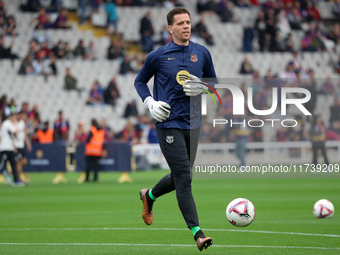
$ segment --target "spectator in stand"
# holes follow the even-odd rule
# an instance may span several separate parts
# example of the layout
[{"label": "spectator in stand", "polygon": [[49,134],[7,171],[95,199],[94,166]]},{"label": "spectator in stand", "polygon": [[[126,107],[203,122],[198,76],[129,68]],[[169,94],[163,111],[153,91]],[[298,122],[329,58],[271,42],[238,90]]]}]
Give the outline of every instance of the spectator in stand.
[{"label": "spectator in stand", "polygon": [[305,19],[307,22],[316,21],[321,21],[321,17],[320,13],[313,2],[308,2],[307,5],[307,15]]},{"label": "spectator in stand", "polygon": [[86,54],[86,50],[84,44],[84,42],[81,38],[78,42],[78,43],[76,47],[73,52],[73,55],[76,57],[80,57],[84,59],[85,59]]},{"label": "spectator in stand", "polygon": [[89,94],[89,96],[87,100],[87,105],[99,105],[103,104],[103,89],[101,87],[100,83],[97,81],[96,80],[93,84]]},{"label": "spectator in stand", "polygon": [[277,16],[277,27],[280,34],[281,38],[285,38],[291,31],[291,29],[287,16],[287,14],[282,8]]},{"label": "spectator in stand", "polygon": [[334,96],[334,106],[333,104],[330,108],[330,120],[329,120],[331,128],[333,126],[335,122],[340,122],[340,99],[336,96]]},{"label": "spectator in stand", "polygon": [[[240,125],[240,126],[237,125],[233,128],[232,133],[233,138],[234,136],[235,146],[235,153],[237,157],[240,161],[240,166],[245,166],[246,146],[247,143],[251,132],[251,129],[245,125],[245,126]],[[248,121],[248,117],[240,115],[234,117],[235,122],[240,122],[244,120]]]},{"label": "spectator in stand", "polygon": [[206,12],[211,12],[215,10],[215,7],[213,2],[212,1],[198,0],[196,5],[196,9],[198,14],[204,14]]},{"label": "spectator in stand", "polygon": [[64,52],[62,46],[63,43],[62,40],[60,40],[57,42],[58,43],[54,45],[51,50],[56,57],[56,58],[61,59],[63,56]]},{"label": "spectator in stand", "polygon": [[92,13],[98,13],[99,11],[100,4],[100,0],[91,0],[91,5]]},{"label": "spectator in stand", "polygon": [[48,28],[52,28],[53,24],[52,24],[50,16],[47,13],[45,8],[43,7],[42,6],[39,10],[39,12],[38,16],[34,19],[33,19],[31,23],[33,24],[34,22],[38,23],[35,25],[35,29],[39,28],[38,27],[46,29]]},{"label": "spectator in stand", "polygon": [[335,72],[338,72],[336,73],[340,74],[340,55],[338,59],[334,64],[334,68]]},{"label": "spectator in stand", "polygon": [[288,14],[288,19],[291,29],[296,30],[301,30],[301,26],[303,19],[302,14],[301,16],[300,11],[297,7],[293,7],[293,8]]},{"label": "spectator in stand", "polygon": [[212,128],[208,123],[204,121],[202,124],[201,130],[199,138],[199,143],[209,143],[211,142],[210,137],[210,133],[211,135],[212,129],[211,131]]},{"label": "spectator in stand", "polygon": [[261,10],[260,10],[256,19],[254,27],[256,32],[257,32],[258,42],[260,50],[262,53],[265,49],[266,35],[266,28],[265,13]]},{"label": "spectator in stand", "polygon": [[27,0],[26,4],[21,4],[20,7],[21,11],[26,12],[38,12],[40,9],[42,5],[41,4],[39,0]]},{"label": "spectator in stand", "polygon": [[43,25],[39,23],[36,28],[33,32],[32,39],[36,40],[37,42],[41,44],[42,43],[45,41],[49,42],[51,41],[51,37],[49,31],[44,29],[43,30]]},{"label": "spectator in stand", "polygon": [[297,51],[294,51],[293,54],[293,59],[291,61],[293,65],[293,70],[295,71],[299,71],[300,73],[303,69],[302,64],[302,62]]},{"label": "spectator in stand", "polygon": [[37,133],[37,132],[39,128],[40,123],[40,119],[35,119],[33,115],[29,115],[28,117],[27,126],[27,133],[28,137],[31,142],[38,142]]},{"label": "spectator in stand", "polygon": [[136,132],[138,133],[138,137],[139,143],[146,143],[148,139],[147,138],[148,133],[150,125],[149,126],[150,118],[147,116],[143,115],[139,115],[138,117],[138,121],[134,128],[135,128]]},{"label": "spectator in stand", "polygon": [[338,21],[340,21],[340,0],[334,0],[333,4],[332,5],[332,12],[334,16],[335,16]]},{"label": "spectator in stand", "polygon": [[116,76],[114,76],[108,85],[104,93],[104,102],[107,104],[111,104],[109,105],[115,106],[116,102],[120,96],[120,93],[117,84],[117,80]]},{"label": "spectator in stand", "polygon": [[221,0],[223,1],[219,1],[218,5],[217,3],[217,8],[216,13],[219,15],[221,22],[232,22],[233,20],[233,15],[234,17],[233,10],[233,5],[231,1],[227,0]]},{"label": "spectator in stand", "polygon": [[48,75],[52,73],[52,71],[49,66],[49,60],[46,59],[46,55],[45,51],[41,51],[37,52],[37,58],[31,62],[34,70],[34,75]]},{"label": "spectator in stand", "polygon": [[129,74],[127,73],[133,72],[133,73],[136,71],[132,68],[131,64],[131,60],[129,56],[125,56],[122,63],[121,63],[120,67],[119,74],[124,75]]},{"label": "spectator in stand", "polygon": [[242,61],[239,73],[242,74],[252,74],[253,70],[252,66],[247,55],[245,55],[244,58],[243,63]]},{"label": "spectator in stand", "polygon": [[[334,96],[336,93],[335,88],[333,84],[332,80],[330,76],[327,76],[325,81],[323,83],[321,87],[320,93],[330,96]],[[340,112],[339,115],[340,117]]]},{"label": "spectator in stand", "polygon": [[275,22],[275,14],[273,9],[269,9],[267,13],[268,15],[268,17],[266,23],[266,46],[269,50],[273,51],[273,49],[275,49],[276,38],[276,34],[277,30]]},{"label": "spectator in stand", "polygon": [[0,36],[0,59],[10,59],[12,60],[20,58],[16,54],[12,53],[12,48],[14,43],[12,42],[7,48],[5,45],[5,37],[1,35]]},{"label": "spectator in stand", "polygon": [[5,21],[5,17],[0,14],[0,29],[1,31],[4,30],[6,24]]},{"label": "spectator in stand", "polygon": [[72,51],[68,42],[64,42],[64,46],[62,52],[63,55],[62,56],[63,59],[72,59],[74,58],[73,51]]},{"label": "spectator in stand", "polygon": [[253,50],[253,41],[255,33],[254,32],[254,28],[249,25],[248,25],[244,27],[243,32],[243,52],[245,53],[252,52]]},{"label": "spectator in stand", "polygon": [[58,12],[58,9],[59,11],[62,5],[62,0],[51,0],[49,1],[50,3],[47,10],[49,12],[54,12],[54,13]]},{"label": "spectator in stand", "polygon": [[138,116],[138,110],[136,105],[136,101],[134,100],[133,100],[127,104],[125,108],[124,114],[123,116],[124,118],[135,117],[137,118]]},{"label": "spectator in stand", "polygon": [[86,19],[86,17],[87,13],[86,15],[87,2],[89,1],[85,0],[78,0],[78,8],[79,12],[78,16],[80,17],[80,25],[85,25]]},{"label": "spectator in stand", "polygon": [[70,91],[70,90],[74,90],[78,91],[79,94],[79,96],[82,91],[82,89],[77,86],[77,82],[78,82],[76,77],[74,76],[73,75],[70,68],[66,68],[66,73],[64,79],[64,89]]},{"label": "spectator in stand", "polygon": [[309,77],[308,79],[304,84],[304,88],[310,91],[311,95],[311,96],[310,100],[305,103],[304,104],[305,108],[311,113],[311,116],[314,116],[314,112],[316,108],[317,104],[317,85],[315,77],[314,70],[308,68],[307,73]]},{"label": "spectator in stand", "polygon": [[138,133],[135,129],[133,124],[129,121],[127,121],[125,125],[123,130],[120,132],[118,136],[121,141],[129,142],[133,145],[138,143],[139,139],[138,138]]},{"label": "spectator in stand", "polygon": [[[106,0],[105,6],[105,10],[107,14],[107,20],[108,34],[115,32],[118,30],[118,22],[119,18],[118,16],[117,7],[114,1],[112,0]],[[113,30],[112,28],[113,25]]]},{"label": "spectator in stand", "polygon": [[144,52],[148,53],[152,51],[154,43],[152,38],[154,34],[154,30],[151,19],[151,13],[152,12],[148,11],[145,16],[141,19],[140,24],[140,29],[141,41],[143,48]]},{"label": "spectator in stand", "polygon": [[319,164],[317,159],[318,157],[318,151],[320,150],[324,159],[324,163],[328,165],[329,163],[327,155],[325,146],[326,134],[326,127],[320,115],[316,115],[314,119],[312,127],[310,131],[310,135],[312,143],[313,157],[312,163],[315,165]]},{"label": "spectator in stand", "polygon": [[285,142],[287,139],[287,132],[286,127],[282,126],[281,126],[277,129],[276,134],[276,141],[279,142]]},{"label": "spectator in stand", "polygon": [[281,39],[281,35],[279,31],[277,31],[276,34],[275,40],[273,40],[272,44],[270,46],[269,51],[274,52],[285,52],[286,50],[286,46],[284,40]]},{"label": "spectator in stand", "polygon": [[302,51],[311,52],[315,52],[316,50],[316,49],[313,44],[313,37],[310,31],[307,31],[301,41],[301,46]]},{"label": "spectator in stand", "polygon": [[[315,36],[313,39],[313,46],[316,50],[317,51],[325,51],[327,49],[326,47],[327,45],[331,47],[328,48],[332,49],[334,48],[334,43],[330,40],[326,39],[322,34],[320,30],[316,31]],[[328,44],[329,41],[332,44]]]},{"label": "spectator in stand", "polygon": [[271,89],[275,86],[275,82],[274,77],[272,73],[272,70],[271,69],[267,69],[266,74],[264,77],[264,84],[266,89]]},{"label": "spectator in stand", "polygon": [[214,41],[212,36],[209,32],[205,24],[205,20],[203,15],[201,15],[199,22],[194,26],[193,31],[196,34],[201,38],[204,39],[207,44],[211,46],[214,45]]},{"label": "spectator in stand", "polygon": [[78,123],[77,129],[75,133],[74,142],[85,143],[87,140],[88,135],[88,131],[86,131],[85,126],[85,122],[84,120],[80,120]]},{"label": "spectator in stand", "polygon": [[14,16],[12,15],[11,15],[7,17],[7,23],[5,27],[4,33],[9,36],[16,36],[18,35],[17,28]]},{"label": "spectator in stand", "polygon": [[27,55],[22,62],[18,72],[19,75],[34,75],[34,69],[32,64],[33,60],[33,59],[32,55]]},{"label": "spectator in stand", "polygon": [[18,112],[20,110],[20,106],[19,108],[16,103],[14,98],[11,98],[10,102],[6,105],[5,106],[4,110],[5,112],[5,116],[9,116],[10,114],[14,114]]},{"label": "spectator in stand", "polygon": [[50,73],[48,74],[52,75],[56,75],[58,74],[57,63],[57,59],[53,53],[51,53],[50,56],[50,62],[48,67],[50,71]]},{"label": "spectator in stand", "polygon": [[59,12],[59,14],[55,22],[54,23],[54,28],[66,29],[70,29],[71,27],[68,20],[68,13],[67,9],[63,8],[61,8]]},{"label": "spectator in stand", "polygon": [[262,109],[261,107],[266,105],[266,100],[267,92],[265,89],[265,83],[263,78],[262,78],[257,70],[254,70],[252,76],[252,84],[254,99],[253,98],[254,104],[254,106],[257,105],[256,109]]},{"label": "spectator in stand", "polygon": [[36,54],[39,49],[39,44],[37,40],[33,39],[29,42],[29,46],[28,55],[30,55],[33,57],[31,58],[36,58]]},{"label": "spectator in stand", "polygon": [[36,120],[38,120],[38,121],[40,125],[40,115],[38,109],[38,105],[36,104],[34,104],[32,109],[33,110],[29,111],[28,115],[29,119],[31,117]]},{"label": "spectator in stand", "polygon": [[86,52],[85,59],[93,61],[97,60],[97,53],[94,47],[94,42],[92,41],[90,41],[89,45],[86,49]]},{"label": "spectator in stand", "polygon": [[22,110],[20,111],[26,114],[28,117],[29,109],[29,103],[25,101],[23,103],[22,101],[21,108],[20,110]]},{"label": "spectator in stand", "polygon": [[57,119],[54,123],[54,133],[55,141],[63,141],[67,142],[69,139],[69,130],[70,128],[68,120],[67,121],[63,114],[63,111],[60,110],[58,113],[58,117]]},{"label": "spectator in stand", "polygon": [[3,0],[0,0],[0,16],[4,18],[5,19],[7,15],[6,14],[5,4]]},{"label": "spectator in stand", "polygon": [[286,66],[285,70],[280,74],[280,79],[284,82],[285,86],[291,86],[296,80],[296,75],[294,71],[294,64],[293,62],[289,62]]},{"label": "spectator in stand", "polygon": [[157,136],[156,129],[154,121],[150,120],[149,125],[149,130],[147,136],[147,140],[149,144],[154,144],[158,143],[158,138]]},{"label": "spectator in stand", "polygon": [[40,48],[36,53],[36,58],[38,58],[38,55],[42,52],[44,53],[42,54],[46,57],[43,59],[49,59],[52,52],[48,45],[48,43],[49,42],[45,41],[43,43],[42,41]]},{"label": "spectator in stand", "polygon": [[336,44],[339,44],[340,42],[340,25],[339,23],[335,23],[328,37]]},{"label": "spectator in stand", "polygon": [[108,126],[107,119],[103,118],[101,124],[101,126],[104,131],[104,141],[105,143],[109,143],[113,141],[114,139],[114,135],[115,135],[113,130]]},{"label": "spectator in stand", "polygon": [[111,40],[110,46],[108,47],[107,54],[107,59],[112,60],[119,58],[123,58],[124,56],[124,48],[121,41],[115,41],[113,37]]},{"label": "spectator in stand", "polygon": [[292,34],[290,33],[288,33],[286,37],[284,39],[284,47],[286,52],[293,52],[294,50],[293,42],[292,38]]}]

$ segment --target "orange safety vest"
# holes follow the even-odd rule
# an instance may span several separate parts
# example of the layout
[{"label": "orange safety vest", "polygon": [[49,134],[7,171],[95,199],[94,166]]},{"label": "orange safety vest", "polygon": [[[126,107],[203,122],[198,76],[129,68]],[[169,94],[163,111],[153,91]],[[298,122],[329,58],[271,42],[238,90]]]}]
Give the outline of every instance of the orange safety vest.
[{"label": "orange safety vest", "polygon": [[48,129],[45,133],[43,130],[39,129],[37,132],[37,135],[39,143],[53,143],[53,136],[54,130],[52,129]]},{"label": "orange safety vest", "polygon": [[90,141],[86,144],[85,149],[85,155],[92,156],[101,156],[102,154],[103,147],[105,135],[105,133],[103,129],[98,130],[93,126],[91,126],[92,137],[91,137]]}]

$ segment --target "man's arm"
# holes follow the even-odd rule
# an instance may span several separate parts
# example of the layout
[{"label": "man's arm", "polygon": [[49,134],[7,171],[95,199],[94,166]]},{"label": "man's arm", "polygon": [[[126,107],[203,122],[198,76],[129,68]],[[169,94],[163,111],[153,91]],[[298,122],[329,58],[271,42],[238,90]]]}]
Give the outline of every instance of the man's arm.
[{"label": "man's arm", "polygon": [[93,134],[90,130],[87,137],[86,143],[90,143],[89,142],[93,136]]},{"label": "man's arm", "polygon": [[155,75],[157,70],[156,71],[155,65],[157,65],[157,64],[155,60],[155,52],[151,52],[147,57],[143,66],[141,70],[136,77],[134,85],[137,91],[143,102],[147,97],[151,96],[151,94],[147,84],[151,78],[151,77]]},{"label": "man's arm", "polygon": [[25,131],[25,141],[27,148],[28,151],[30,152],[32,149],[31,142],[28,138],[28,133],[26,129]]},{"label": "man's arm", "polygon": [[153,51],[148,55],[144,64],[140,72],[137,76],[135,82],[135,87],[138,93],[145,105],[149,110],[152,116],[156,121],[161,122],[165,121],[170,116],[170,112],[171,106],[166,103],[162,101],[155,101],[151,95],[150,91],[147,85],[148,81],[157,73],[158,59],[155,55],[155,52],[157,55],[157,51]]}]

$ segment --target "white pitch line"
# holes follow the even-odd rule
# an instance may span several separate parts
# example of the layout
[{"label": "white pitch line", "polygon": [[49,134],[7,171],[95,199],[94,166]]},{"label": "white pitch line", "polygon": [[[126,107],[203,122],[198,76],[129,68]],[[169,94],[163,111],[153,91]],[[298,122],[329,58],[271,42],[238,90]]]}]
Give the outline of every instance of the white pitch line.
[{"label": "white pitch line", "polygon": [[[18,228],[12,229],[0,228],[0,231],[73,231],[96,230],[107,230],[124,231],[126,230],[143,231],[187,231],[187,229],[181,228],[116,228],[104,227],[102,228]],[[250,230],[228,229],[204,229],[205,231],[218,232],[237,232],[254,233],[269,234],[292,235],[310,236],[331,237],[340,238],[340,235],[330,234],[305,233],[293,232],[280,232],[270,231]]]},{"label": "white pitch line", "polygon": [[[194,247],[197,245],[177,244],[144,244],[124,243],[0,243],[0,245],[11,245],[34,246],[141,246],[162,247]],[[340,250],[340,247],[312,247],[290,246],[272,246],[252,245],[213,245],[213,247],[222,248],[261,248],[284,249],[304,249],[325,250]]]}]

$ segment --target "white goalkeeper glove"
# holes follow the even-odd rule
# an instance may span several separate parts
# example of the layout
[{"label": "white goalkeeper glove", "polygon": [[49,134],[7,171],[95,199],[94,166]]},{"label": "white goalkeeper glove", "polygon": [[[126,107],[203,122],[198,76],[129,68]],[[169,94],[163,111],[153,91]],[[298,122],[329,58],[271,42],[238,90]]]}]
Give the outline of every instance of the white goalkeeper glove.
[{"label": "white goalkeeper glove", "polygon": [[170,109],[171,109],[170,105],[162,101],[156,101],[150,96],[144,100],[144,103],[149,110],[152,116],[156,121],[161,122],[162,122],[169,118],[170,114]]},{"label": "white goalkeeper glove", "polygon": [[183,91],[184,91],[186,96],[197,96],[205,92],[204,91],[203,89],[207,89],[207,88],[201,80],[197,77],[193,75],[189,74],[188,77],[190,79],[186,80],[185,79],[185,83],[183,86]]}]

